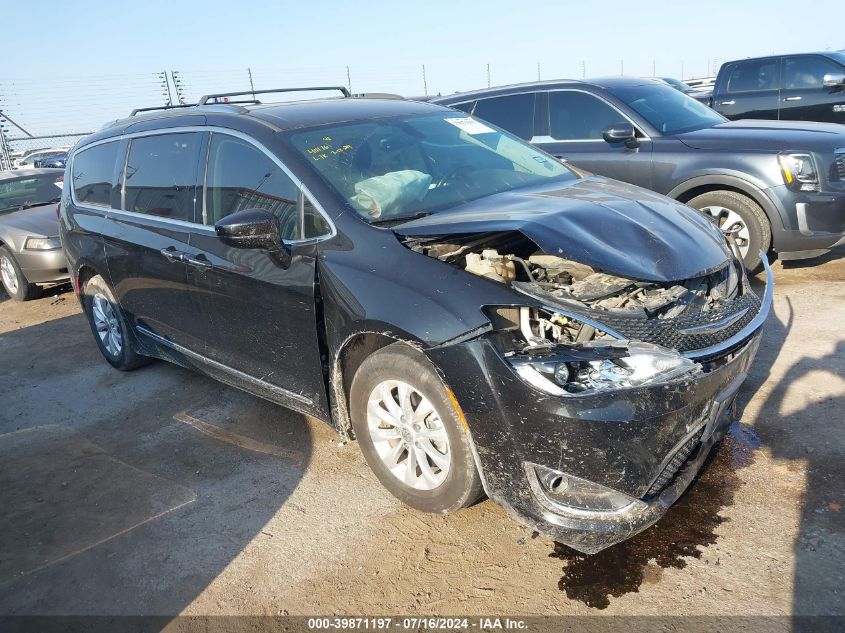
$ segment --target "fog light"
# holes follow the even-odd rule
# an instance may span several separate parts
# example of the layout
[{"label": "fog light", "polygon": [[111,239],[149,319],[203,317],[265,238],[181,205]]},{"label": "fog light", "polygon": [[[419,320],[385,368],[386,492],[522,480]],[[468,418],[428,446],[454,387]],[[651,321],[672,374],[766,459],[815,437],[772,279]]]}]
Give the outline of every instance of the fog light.
[{"label": "fog light", "polygon": [[610,513],[617,512],[644,503],[621,492],[596,483],[542,465],[526,462],[525,466],[529,476],[529,481],[541,501],[553,507],[556,512],[571,513]]}]

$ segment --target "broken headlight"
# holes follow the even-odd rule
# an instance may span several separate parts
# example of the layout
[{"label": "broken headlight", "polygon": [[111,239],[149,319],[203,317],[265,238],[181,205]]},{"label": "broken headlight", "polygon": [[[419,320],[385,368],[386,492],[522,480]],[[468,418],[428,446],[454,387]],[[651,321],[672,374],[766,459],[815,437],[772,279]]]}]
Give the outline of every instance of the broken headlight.
[{"label": "broken headlight", "polygon": [[658,382],[664,382],[697,372],[699,367],[696,363],[671,350],[647,343],[620,341],[594,341],[586,344],[560,345],[539,355],[534,355],[528,350],[520,354],[512,354],[506,357],[519,376],[533,386],[549,394],[562,396],[594,393],[640,386]]}]

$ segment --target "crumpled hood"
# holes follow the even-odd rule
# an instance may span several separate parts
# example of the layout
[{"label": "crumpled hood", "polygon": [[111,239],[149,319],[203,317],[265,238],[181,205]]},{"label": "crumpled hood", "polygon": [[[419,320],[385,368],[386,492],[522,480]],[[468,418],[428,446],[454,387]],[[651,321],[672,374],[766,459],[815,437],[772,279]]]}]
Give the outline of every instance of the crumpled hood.
[{"label": "crumpled hood", "polygon": [[10,230],[16,233],[25,233],[29,235],[50,237],[59,235],[59,226],[56,212],[57,204],[48,204],[18,211],[0,214],[0,235]]},{"label": "crumpled hood", "polygon": [[689,147],[697,149],[741,151],[770,151],[797,150],[826,152],[841,147],[845,147],[845,126],[838,124],[795,121],[749,120],[738,120],[725,122],[712,127],[676,135],[676,138]]},{"label": "crumpled hood", "polygon": [[490,196],[393,227],[395,233],[409,237],[437,236],[518,230],[538,245],[545,253],[570,259],[623,277],[652,281],[675,281],[704,275],[724,265],[731,255],[723,235],[711,222],[687,206],[644,189],[605,178],[595,176],[583,180],[521,189]]}]

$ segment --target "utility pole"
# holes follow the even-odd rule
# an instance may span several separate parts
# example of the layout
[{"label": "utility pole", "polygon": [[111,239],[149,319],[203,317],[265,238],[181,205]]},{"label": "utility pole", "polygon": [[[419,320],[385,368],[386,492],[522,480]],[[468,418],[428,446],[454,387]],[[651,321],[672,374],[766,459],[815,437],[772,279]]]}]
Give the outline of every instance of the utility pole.
[{"label": "utility pole", "polygon": [[585,78],[586,76],[586,66],[585,61],[582,61],[582,78]]},{"label": "utility pole", "polygon": [[620,60],[620,76],[624,76],[624,60]]},{"label": "utility pole", "polygon": [[652,72],[653,70],[652,75],[654,77],[656,77],[656,60],[653,60],[653,62],[652,67],[653,65]]},{"label": "utility pole", "polygon": [[173,83],[174,90],[177,98],[180,105],[185,105],[186,102],[183,96],[184,83],[179,71],[171,71],[171,76]]},{"label": "utility pole", "polygon": [[681,60],[681,67],[680,76],[680,80],[683,81],[684,77],[684,62],[685,61]]},{"label": "utility pole", "polygon": [[538,81],[541,81],[541,70],[540,63],[538,60],[537,65],[537,77]]},{"label": "utility pole", "polygon": [[253,100],[255,100],[255,92],[252,73],[250,68],[247,68],[250,87],[252,93]]},{"label": "utility pole", "polygon": [[350,93],[352,93],[350,68],[347,64],[346,68],[347,80],[347,87]]},{"label": "utility pole", "polygon": [[6,127],[2,124],[2,120],[0,120],[0,171],[10,169],[12,168],[11,151],[6,135]]},{"label": "utility pole", "polygon": [[422,64],[422,76],[424,88],[424,95],[428,97],[427,82],[426,71],[425,64]]},{"label": "utility pole", "polygon": [[167,71],[163,71],[159,73],[161,92],[162,96],[165,100],[165,106],[172,106],[173,104],[172,95],[170,87],[170,83],[168,78]]},{"label": "utility pole", "polygon": [[486,66],[487,74],[487,87],[490,88],[491,86],[491,78],[490,65],[488,62]]}]

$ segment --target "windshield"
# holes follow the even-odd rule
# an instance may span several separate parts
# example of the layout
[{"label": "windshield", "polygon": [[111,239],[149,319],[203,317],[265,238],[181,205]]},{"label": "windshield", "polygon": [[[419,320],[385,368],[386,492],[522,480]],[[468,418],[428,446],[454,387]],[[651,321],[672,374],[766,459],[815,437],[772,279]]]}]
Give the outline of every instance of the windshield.
[{"label": "windshield", "polygon": [[668,86],[653,84],[612,87],[609,91],[632,108],[665,136],[710,127],[726,121],[726,119],[700,102]]},{"label": "windshield", "polygon": [[574,172],[550,156],[509,135],[465,115],[455,114],[379,119],[314,128],[290,135],[290,142],[346,204],[371,223],[388,222],[434,212],[507,190],[557,180],[576,179]]},{"label": "windshield", "polygon": [[4,181],[0,181],[0,213],[15,211],[29,207],[58,202],[62,193],[63,173],[27,177]]}]

